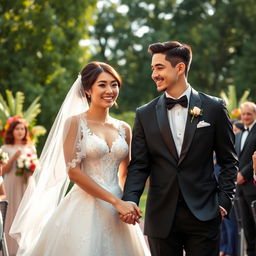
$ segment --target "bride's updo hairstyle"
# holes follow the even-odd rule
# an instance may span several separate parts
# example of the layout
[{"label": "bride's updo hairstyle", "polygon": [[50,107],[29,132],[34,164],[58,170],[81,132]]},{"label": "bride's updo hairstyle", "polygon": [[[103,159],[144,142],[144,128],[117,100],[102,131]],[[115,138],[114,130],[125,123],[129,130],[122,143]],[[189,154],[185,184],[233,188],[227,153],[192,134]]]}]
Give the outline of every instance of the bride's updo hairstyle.
[{"label": "bride's updo hairstyle", "polygon": [[[81,77],[83,90],[86,91],[90,90],[92,86],[95,82],[100,74],[103,72],[109,73],[111,75],[115,78],[118,84],[119,89],[121,86],[122,81],[120,76],[114,68],[107,64],[102,62],[91,62],[85,66],[81,72]],[[86,93],[86,95],[87,99],[90,104],[90,99]]]}]

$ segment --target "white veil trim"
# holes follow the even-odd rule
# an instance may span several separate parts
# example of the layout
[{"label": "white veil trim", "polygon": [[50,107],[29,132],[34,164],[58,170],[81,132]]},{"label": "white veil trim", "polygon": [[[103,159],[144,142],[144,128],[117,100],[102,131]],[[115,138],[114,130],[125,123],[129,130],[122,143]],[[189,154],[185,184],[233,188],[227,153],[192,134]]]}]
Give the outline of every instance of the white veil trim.
[{"label": "white veil trim", "polygon": [[[79,144],[81,138],[79,125],[74,126],[73,123],[67,121],[79,116],[88,109],[88,103],[84,92],[82,88],[81,76],[79,75],[69,91],[62,105],[50,131],[39,160],[40,164],[34,173],[35,183],[29,184],[21,202],[10,230],[10,235],[17,240],[19,246],[18,255],[25,255],[27,251],[37,239],[46,223],[53,213],[55,209],[63,198],[67,190],[70,181],[67,174],[68,168],[76,166],[81,160],[84,157]],[[73,142],[74,146],[68,160],[63,147],[69,130],[74,128],[78,131],[71,131],[75,134],[79,134]],[[75,118],[78,122],[79,118]]]}]

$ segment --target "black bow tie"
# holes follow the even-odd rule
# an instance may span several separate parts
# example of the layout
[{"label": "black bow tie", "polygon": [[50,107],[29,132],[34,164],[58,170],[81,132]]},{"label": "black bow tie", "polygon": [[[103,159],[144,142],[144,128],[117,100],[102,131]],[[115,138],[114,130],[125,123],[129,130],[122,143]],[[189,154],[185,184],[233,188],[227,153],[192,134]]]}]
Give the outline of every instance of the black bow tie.
[{"label": "black bow tie", "polygon": [[177,99],[169,98],[165,97],[165,103],[168,110],[172,109],[176,104],[180,104],[182,107],[187,108],[188,104],[188,100],[186,95],[182,96],[181,98]]},{"label": "black bow tie", "polygon": [[249,128],[245,128],[244,127],[243,132],[248,131],[249,133]]}]

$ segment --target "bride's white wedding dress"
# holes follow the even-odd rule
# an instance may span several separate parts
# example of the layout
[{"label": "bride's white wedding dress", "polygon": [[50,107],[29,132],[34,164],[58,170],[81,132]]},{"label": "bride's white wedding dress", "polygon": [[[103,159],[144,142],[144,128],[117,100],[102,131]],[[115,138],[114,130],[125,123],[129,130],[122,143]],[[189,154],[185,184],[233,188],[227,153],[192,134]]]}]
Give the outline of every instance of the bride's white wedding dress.
[{"label": "bride's white wedding dress", "polygon": [[[87,193],[75,184],[71,190],[61,202],[47,223],[35,244],[25,255],[38,256],[107,256],[137,256],[150,255],[140,228],[137,224],[135,226],[123,223],[119,218],[118,213],[112,205],[106,202],[96,198]],[[81,130],[82,134],[78,147],[80,148],[77,158],[70,163],[71,167],[81,160],[81,170],[91,177],[95,181],[105,189],[121,198],[122,193],[118,183],[118,169],[120,162],[128,155],[128,146],[125,140],[125,132],[120,121],[117,121],[119,133],[110,147],[103,139],[92,133],[88,127],[86,120],[80,119]]]}]

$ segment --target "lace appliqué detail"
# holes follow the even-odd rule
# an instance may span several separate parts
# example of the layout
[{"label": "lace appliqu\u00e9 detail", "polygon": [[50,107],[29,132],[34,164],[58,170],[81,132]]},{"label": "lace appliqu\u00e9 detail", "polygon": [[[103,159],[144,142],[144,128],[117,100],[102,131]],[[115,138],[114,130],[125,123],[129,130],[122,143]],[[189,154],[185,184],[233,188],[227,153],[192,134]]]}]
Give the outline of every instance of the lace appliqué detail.
[{"label": "lace appliqu\u00e9 detail", "polygon": [[82,159],[86,157],[85,151],[84,153],[82,149],[82,148],[81,144],[82,146],[82,139],[85,138],[84,134],[85,136],[84,128],[81,124],[80,127],[81,125],[80,130],[81,128],[81,134],[76,146],[75,158],[70,162],[68,162],[67,167],[67,169],[74,168],[82,161]]},{"label": "lace appliqu\u00e9 detail", "polygon": [[126,134],[125,127],[121,124],[123,123],[119,122],[119,133],[125,140],[126,138]]}]

